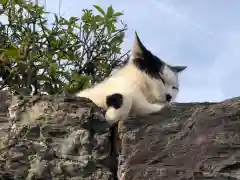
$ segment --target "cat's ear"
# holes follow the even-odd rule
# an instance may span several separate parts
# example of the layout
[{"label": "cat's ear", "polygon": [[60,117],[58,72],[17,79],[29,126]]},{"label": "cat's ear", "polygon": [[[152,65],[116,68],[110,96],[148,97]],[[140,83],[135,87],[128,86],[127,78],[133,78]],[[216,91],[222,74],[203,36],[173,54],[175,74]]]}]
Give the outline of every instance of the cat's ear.
[{"label": "cat's ear", "polygon": [[135,37],[133,45],[131,52],[131,55],[133,58],[144,57],[144,54],[148,52],[148,51],[142,43],[136,31],[135,32]]},{"label": "cat's ear", "polygon": [[188,67],[186,66],[171,66],[171,69],[176,72],[179,73],[186,69]]}]

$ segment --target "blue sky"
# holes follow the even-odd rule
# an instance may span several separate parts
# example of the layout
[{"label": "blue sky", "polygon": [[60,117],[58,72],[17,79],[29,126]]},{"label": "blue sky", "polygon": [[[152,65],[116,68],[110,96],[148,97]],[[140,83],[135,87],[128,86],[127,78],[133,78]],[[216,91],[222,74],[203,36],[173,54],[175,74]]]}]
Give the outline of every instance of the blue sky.
[{"label": "blue sky", "polygon": [[[149,49],[160,58],[170,64],[177,65],[187,65],[188,69],[180,75],[180,92],[177,99],[178,102],[215,101],[219,101],[240,95],[240,71],[240,13],[239,9],[240,5],[240,0],[233,0],[229,1],[225,0],[167,0],[150,0],[146,1],[132,0],[111,1],[109,0],[90,0],[86,1],[74,0],[62,0],[61,14],[66,17],[73,16],[81,16],[83,8],[92,8],[92,4],[97,4],[106,9],[111,4],[115,10],[124,12],[123,21],[128,24],[128,29],[123,46],[124,50],[130,49],[134,38],[134,31],[136,30],[144,44]],[[52,12],[58,12],[58,0],[47,0],[46,9]]]}]

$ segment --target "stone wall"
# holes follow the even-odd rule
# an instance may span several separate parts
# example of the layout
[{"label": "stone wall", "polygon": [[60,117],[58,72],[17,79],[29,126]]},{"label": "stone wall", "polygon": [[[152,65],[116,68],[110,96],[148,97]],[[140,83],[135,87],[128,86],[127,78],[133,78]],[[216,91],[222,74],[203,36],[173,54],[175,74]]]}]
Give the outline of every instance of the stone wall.
[{"label": "stone wall", "polygon": [[134,119],[130,119],[119,128],[120,132],[122,150],[119,159],[119,163],[118,172],[121,180],[145,180],[149,179],[154,180],[178,180],[182,179],[187,180],[233,180],[240,179],[240,98],[235,98],[219,103],[202,103],[176,104],[169,108],[165,108],[161,113],[142,118]]},{"label": "stone wall", "polygon": [[116,158],[112,159],[111,154],[111,146],[109,138],[109,127],[107,123],[98,108],[88,100],[84,99],[79,100],[74,98],[68,97],[47,96],[46,95],[34,97],[14,97],[9,108],[9,113],[4,116],[0,117],[1,128],[0,155],[0,179],[25,179],[30,180],[34,179],[51,180],[74,179],[78,180],[82,179],[87,180],[97,179],[102,180],[114,179],[116,171],[115,163]]},{"label": "stone wall", "polygon": [[39,179],[47,180],[54,179],[79,180],[84,179],[109,180],[113,179],[128,180],[189,180],[208,180],[212,179],[221,180],[233,180],[240,179],[240,98],[235,98],[219,103],[177,103],[165,108],[162,112],[139,118],[130,118],[126,121],[120,123],[112,128],[105,121],[102,110],[98,108],[89,100],[81,98],[42,95],[33,97],[11,97],[12,100],[0,98],[0,121],[1,125],[0,136],[0,179]]}]

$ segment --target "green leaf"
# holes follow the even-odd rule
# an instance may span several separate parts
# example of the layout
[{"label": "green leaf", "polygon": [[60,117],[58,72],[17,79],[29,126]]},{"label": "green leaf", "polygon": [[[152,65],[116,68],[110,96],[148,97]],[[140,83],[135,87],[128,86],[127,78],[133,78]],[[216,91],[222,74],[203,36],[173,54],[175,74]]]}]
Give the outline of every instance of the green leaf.
[{"label": "green leaf", "polygon": [[46,82],[44,84],[44,91],[48,92],[46,93],[51,93],[53,88],[51,84],[52,83]]},{"label": "green leaf", "polygon": [[37,80],[42,81],[50,81],[51,79],[47,76],[37,75]]},{"label": "green leaf", "polygon": [[97,15],[94,17],[96,22],[100,22],[104,20],[103,19],[101,16]]},{"label": "green leaf", "polygon": [[107,12],[107,17],[109,20],[112,16],[114,11],[112,7],[112,5],[108,7]]},{"label": "green leaf", "polygon": [[113,52],[118,54],[119,52],[120,54],[121,48],[117,47],[113,47],[112,49],[112,53]]},{"label": "green leaf", "polygon": [[[0,31],[2,43],[0,41],[0,60],[8,62],[11,73],[11,77],[9,81],[4,83],[14,92],[21,88],[28,93],[27,84],[32,83],[26,78],[21,77],[26,77],[26,71],[35,69],[34,73],[27,72],[38,76],[36,77],[31,77],[31,81],[36,78],[38,91],[44,90],[49,93],[57,93],[58,91],[73,90],[77,90],[88,87],[93,84],[109,75],[113,68],[116,68],[120,63],[114,63],[117,65],[109,66],[110,62],[118,61],[119,55],[121,51],[121,45],[123,41],[124,34],[119,34],[126,27],[117,26],[118,21],[117,17],[124,13],[115,11],[111,5],[106,10],[98,5],[94,5],[91,9],[84,9],[83,14],[80,18],[72,17],[66,18],[53,14],[51,23],[44,15],[44,9],[36,5],[33,1],[19,0],[0,0],[0,11],[11,21],[3,25],[0,21]],[[93,73],[86,73],[83,68],[86,60],[93,61],[95,69]],[[36,24],[34,33],[31,25]],[[25,17],[25,12],[30,15]],[[6,7],[2,6],[5,2]],[[125,56],[119,60],[125,59]]]},{"label": "green leaf", "polygon": [[20,69],[24,66],[25,67],[24,71],[26,68],[28,67],[26,67],[28,63],[27,62],[26,60],[20,60],[16,62],[20,63],[19,64],[18,70],[19,69]]},{"label": "green leaf", "polygon": [[90,21],[92,16],[92,13],[88,11],[84,13],[82,17],[82,20],[85,21]]},{"label": "green leaf", "polygon": [[115,17],[122,16],[124,14],[121,12],[117,12],[112,15]]},{"label": "green leaf", "polygon": [[54,14],[55,21],[58,22],[59,22],[59,19],[57,14]]},{"label": "green leaf", "polygon": [[50,63],[49,67],[48,71],[49,69],[49,74],[53,75],[54,77],[56,74],[56,70],[57,72],[58,67],[56,63]]},{"label": "green leaf", "polygon": [[6,6],[7,2],[7,0],[0,0],[0,2],[3,7]]},{"label": "green leaf", "polygon": [[111,44],[116,45],[122,42],[123,38],[123,37],[120,33],[120,35],[113,37],[111,41]]},{"label": "green leaf", "polygon": [[104,11],[101,7],[97,5],[92,5],[104,16],[105,16],[105,12]]},{"label": "green leaf", "polygon": [[32,90],[30,87],[20,87],[22,88],[18,88],[17,91],[18,93],[24,96],[29,95],[31,94]]},{"label": "green leaf", "polygon": [[74,23],[80,19],[76,17],[70,17],[69,21],[71,25],[73,23]]},{"label": "green leaf", "polygon": [[19,57],[20,55],[20,53],[18,49],[12,48],[11,49],[7,49],[5,52],[6,55],[14,57]]}]

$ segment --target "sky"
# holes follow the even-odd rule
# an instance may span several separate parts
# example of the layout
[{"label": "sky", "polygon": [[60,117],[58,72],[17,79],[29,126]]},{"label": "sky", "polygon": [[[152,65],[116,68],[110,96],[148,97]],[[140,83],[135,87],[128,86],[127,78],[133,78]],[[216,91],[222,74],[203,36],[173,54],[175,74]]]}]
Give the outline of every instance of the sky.
[{"label": "sky", "polygon": [[[151,0],[146,1],[132,0],[123,0],[119,1],[107,0],[62,0],[61,9],[61,15],[66,17],[75,16],[80,17],[82,14],[82,9],[89,8],[93,8],[93,4],[99,5],[105,9],[111,4],[115,10],[123,12],[124,14],[121,19],[129,26],[126,35],[123,45],[123,50],[127,50],[131,48],[134,37],[134,31],[137,31],[140,38],[143,43],[150,51],[169,64],[174,65],[186,65],[187,69],[180,74],[180,91],[176,100],[178,102],[193,102],[222,101],[229,98],[240,96],[240,37],[240,13],[239,9],[240,5],[240,0],[210,0]],[[58,0],[46,0],[46,9],[51,12],[58,12]]]}]

